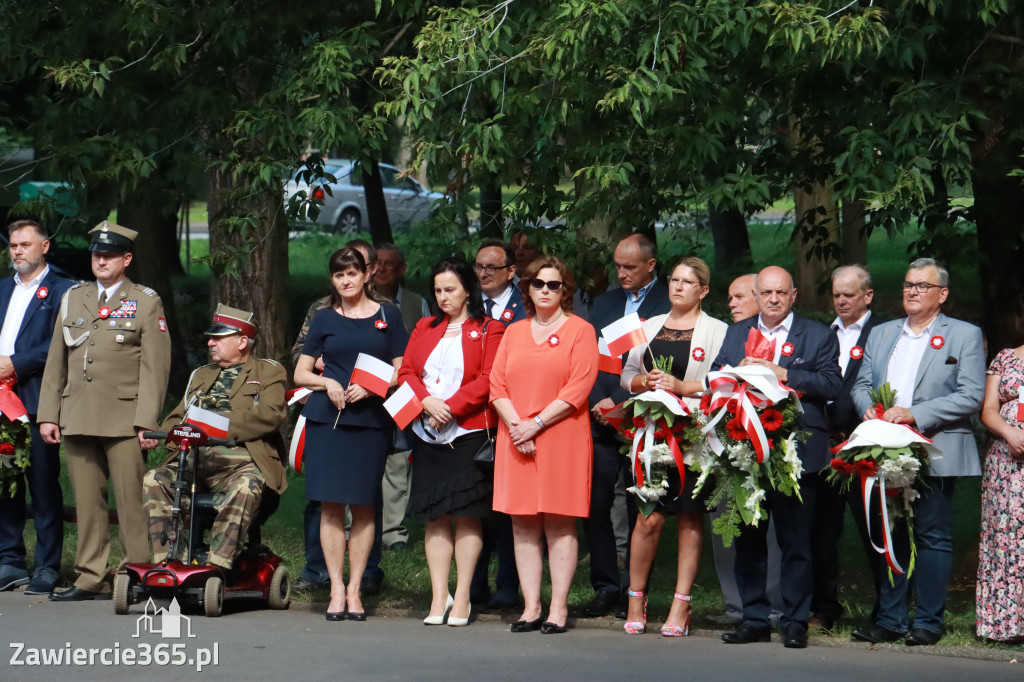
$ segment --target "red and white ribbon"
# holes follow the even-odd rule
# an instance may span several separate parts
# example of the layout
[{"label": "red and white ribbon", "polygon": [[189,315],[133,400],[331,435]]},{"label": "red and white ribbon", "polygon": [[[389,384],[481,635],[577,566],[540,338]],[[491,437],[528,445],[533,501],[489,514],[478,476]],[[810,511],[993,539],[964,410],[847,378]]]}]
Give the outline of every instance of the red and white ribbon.
[{"label": "red and white ribbon", "polygon": [[[872,545],[876,552],[884,555],[891,570],[900,575],[905,572],[896,559],[891,534],[886,497],[885,480],[883,476],[862,476],[861,481],[867,534]],[[877,481],[879,491],[879,500],[882,516],[883,546],[879,547],[871,536],[871,524],[870,505],[872,494],[872,489]]]},{"label": "red and white ribbon", "polygon": [[304,448],[306,419],[302,414],[297,419],[289,448],[288,463],[291,468],[298,473],[302,473],[302,460]]}]

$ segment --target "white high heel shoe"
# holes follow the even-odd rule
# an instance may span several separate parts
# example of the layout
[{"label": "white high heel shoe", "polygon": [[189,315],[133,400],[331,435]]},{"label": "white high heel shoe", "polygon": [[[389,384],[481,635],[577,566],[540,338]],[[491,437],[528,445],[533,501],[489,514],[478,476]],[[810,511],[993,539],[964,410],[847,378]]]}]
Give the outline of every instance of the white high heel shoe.
[{"label": "white high heel shoe", "polygon": [[443,625],[454,604],[453,596],[450,593],[447,598],[446,604],[442,615],[438,616],[428,616],[422,620],[425,625]]},{"label": "white high heel shoe", "polygon": [[465,618],[461,618],[450,616],[447,623],[450,626],[455,627],[459,627],[468,626],[471,614],[471,605],[470,610]]}]

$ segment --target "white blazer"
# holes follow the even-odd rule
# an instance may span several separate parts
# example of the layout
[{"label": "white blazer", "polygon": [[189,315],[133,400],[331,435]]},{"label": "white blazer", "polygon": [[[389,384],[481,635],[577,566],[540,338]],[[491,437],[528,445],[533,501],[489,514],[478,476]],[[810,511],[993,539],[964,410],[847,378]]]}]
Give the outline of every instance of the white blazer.
[{"label": "white blazer", "polygon": [[[728,324],[711,317],[701,310],[695,326],[691,343],[691,351],[683,381],[703,381],[719,351],[724,339]],[[643,356],[647,351],[648,345],[640,345],[630,351],[621,375],[621,386],[632,393],[631,383],[633,378],[639,374],[646,373],[643,367]],[[646,320],[643,324],[644,331],[648,339],[653,340],[663,327],[669,315],[663,314]],[[683,401],[691,411],[698,407],[699,401],[693,398],[683,398]],[[705,353],[700,361],[694,360],[693,351],[700,347]]]}]

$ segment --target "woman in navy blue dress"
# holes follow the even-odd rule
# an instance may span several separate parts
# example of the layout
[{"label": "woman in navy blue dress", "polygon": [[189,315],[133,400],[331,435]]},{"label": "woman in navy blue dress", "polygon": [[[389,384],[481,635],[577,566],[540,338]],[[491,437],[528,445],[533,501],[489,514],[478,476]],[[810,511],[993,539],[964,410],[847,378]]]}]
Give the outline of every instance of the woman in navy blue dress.
[{"label": "woman in navy blue dress", "polygon": [[[313,390],[302,413],[307,420],[304,459],[307,498],[322,502],[321,541],[331,581],[331,599],[327,612],[327,620],[366,620],[359,589],[374,536],[374,508],[380,501],[382,479],[395,425],[383,406],[383,399],[350,380],[358,355],[368,354],[391,365],[398,370],[408,337],[398,308],[375,302],[369,292],[370,273],[361,252],[345,247],[332,255],[329,264],[333,292],[330,307],[317,312],[310,325],[309,333],[295,371],[295,383]],[[348,540],[349,580],[347,589],[343,579],[346,538],[344,522],[346,504],[351,509],[352,523]],[[314,372],[314,362],[321,356],[325,365],[322,375]]]}]

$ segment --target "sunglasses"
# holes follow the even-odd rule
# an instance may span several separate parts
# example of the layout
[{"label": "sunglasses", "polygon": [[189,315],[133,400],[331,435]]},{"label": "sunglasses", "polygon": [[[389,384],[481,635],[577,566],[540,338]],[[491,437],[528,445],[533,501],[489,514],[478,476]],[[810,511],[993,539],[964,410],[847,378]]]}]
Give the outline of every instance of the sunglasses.
[{"label": "sunglasses", "polygon": [[556,292],[560,290],[564,283],[560,281],[545,281],[538,278],[534,278],[530,280],[530,287],[536,290],[540,290],[546,287],[552,292]]}]

